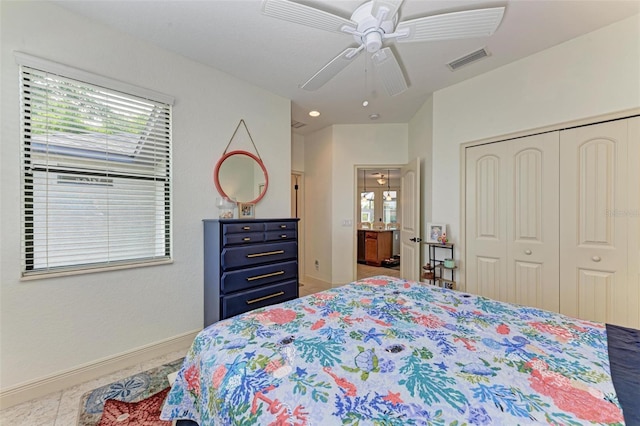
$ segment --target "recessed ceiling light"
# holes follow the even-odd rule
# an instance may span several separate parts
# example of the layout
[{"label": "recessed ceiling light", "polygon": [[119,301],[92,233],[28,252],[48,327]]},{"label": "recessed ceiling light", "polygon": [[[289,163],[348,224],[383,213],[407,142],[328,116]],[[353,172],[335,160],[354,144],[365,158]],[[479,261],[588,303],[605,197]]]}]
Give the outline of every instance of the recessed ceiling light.
[{"label": "recessed ceiling light", "polygon": [[364,100],[362,103],[363,108],[364,107],[367,107],[369,104],[368,100]]},{"label": "recessed ceiling light", "polygon": [[377,120],[379,118],[379,114],[375,113],[372,114],[370,114],[369,117],[371,120]]},{"label": "recessed ceiling light", "polygon": [[309,114],[312,117],[316,117],[320,116],[320,112],[313,110],[314,111],[310,111]]}]

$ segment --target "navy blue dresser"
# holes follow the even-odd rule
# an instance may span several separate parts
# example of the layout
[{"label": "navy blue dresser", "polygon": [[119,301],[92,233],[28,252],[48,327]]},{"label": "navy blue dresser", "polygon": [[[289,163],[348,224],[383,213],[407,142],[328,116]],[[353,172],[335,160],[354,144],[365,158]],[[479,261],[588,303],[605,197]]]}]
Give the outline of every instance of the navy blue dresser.
[{"label": "navy blue dresser", "polygon": [[204,220],[204,327],[221,320],[257,308],[293,299],[298,297],[298,254],[297,231],[298,219],[257,219],[253,220],[235,219]]}]

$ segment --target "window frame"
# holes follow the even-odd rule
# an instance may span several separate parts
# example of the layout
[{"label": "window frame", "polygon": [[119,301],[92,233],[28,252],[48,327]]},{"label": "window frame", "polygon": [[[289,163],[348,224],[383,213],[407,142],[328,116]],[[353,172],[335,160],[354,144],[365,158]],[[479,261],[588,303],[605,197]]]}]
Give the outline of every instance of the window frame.
[{"label": "window frame", "polygon": [[[19,52],[13,52],[19,66],[20,98],[21,186],[21,279],[33,279],[163,264],[173,263],[173,208],[172,171],[173,167],[172,152],[172,113],[173,97],[129,84]],[[35,268],[34,260],[35,200],[35,171],[37,166],[32,167],[32,159],[39,155],[35,135],[30,133],[32,121],[33,92],[25,90],[23,83],[25,79],[25,68],[53,75],[78,83],[73,87],[79,90],[91,86],[122,94],[125,98],[137,101],[144,100],[159,105],[164,116],[161,136],[158,140],[162,155],[159,168],[148,177],[135,175],[131,169],[124,166],[116,173],[109,176],[127,182],[136,180],[153,182],[135,183],[148,191],[147,196],[155,207],[154,219],[144,218],[155,239],[151,251],[158,250],[157,245],[160,240],[163,254],[158,256],[135,257],[123,247],[100,252],[103,257],[102,261],[90,263],[77,262],[73,265],[53,266],[46,260],[46,266]],[[102,169],[98,166],[82,169],[74,166],[58,168],[47,166],[44,175],[46,180],[56,179],[59,186],[61,176],[82,176],[96,180],[105,179],[106,173],[119,161],[117,155],[105,148]],[[85,151],[90,142],[84,140],[79,148],[62,147],[64,158],[79,157],[78,162],[95,160],[95,153],[89,154]],[[124,189],[119,189],[117,196],[128,195],[129,188],[126,184]],[[128,254],[127,259],[109,260],[114,252],[116,257]],[[152,120],[157,108],[152,107],[147,120]],[[150,161],[147,170],[158,168],[157,164]],[[138,162],[143,154],[132,156]],[[82,235],[78,234],[73,236],[78,242]],[[25,98],[30,100],[29,106],[25,105]],[[136,202],[130,201],[128,205],[134,206]],[[45,218],[50,217],[46,209]]]}]

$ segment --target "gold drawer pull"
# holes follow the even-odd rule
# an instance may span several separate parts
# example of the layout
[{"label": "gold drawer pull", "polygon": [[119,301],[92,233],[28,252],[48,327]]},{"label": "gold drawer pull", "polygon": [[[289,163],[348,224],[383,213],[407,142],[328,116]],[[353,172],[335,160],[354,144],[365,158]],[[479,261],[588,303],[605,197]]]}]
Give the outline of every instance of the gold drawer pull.
[{"label": "gold drawer pull", "polygon": [[245,301],[248,305],[262,301],[275,297],[277,297],[285,294],[285,292],[281,291],[277,293],[276,293],[266,296],[250,300]]},{"label": "gold drawer pull", "polygon": [[272,273],[260,275],[259,276],[249,277],[248,276],[247,281],[252,281],[264,278],[281,275],[285,273],[285,271],[278,271]]},{"label": "gold drawer pull", "polygon": [[250,237],[247,237],[243,238],[243,241],[249,241],[252,239]]},{"label": "gold drawer pull", "polygon": [[278,251],[265,252],[261,253],[249,254],[248,253],[247,258],[252,258],[264,256],[279,254],[283,254],[284,252],[284,250],[276,250]]},{"label": "gold drawer pull", "polygon": [[245,230],[251,230],[251,227],[249,226],[243,226],[242,229]]},{"label": "gold drawer pull", "polygon": [[280,226],[281,229],[286,229],[287,227],[287,225],[283,225],[285,224],[281,225]]},{"label": "gold drawer pull", "polygon": [[287,235],[286,234],[282,234],[281,237],[282,238],[287,238]]}]

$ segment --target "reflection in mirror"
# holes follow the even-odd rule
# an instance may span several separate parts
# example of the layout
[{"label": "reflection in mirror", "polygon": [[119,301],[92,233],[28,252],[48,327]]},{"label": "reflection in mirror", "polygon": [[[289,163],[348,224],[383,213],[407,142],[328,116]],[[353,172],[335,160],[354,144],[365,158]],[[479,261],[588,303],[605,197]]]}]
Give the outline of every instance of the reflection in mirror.
[{"label": "reflection in mirror", "polygon": [[218,161],[214,173],[214,182],[219,193],[224,197],[231,198],[235,198],[237,202],[246,203],[257,203],[265,195],[268,185],[268,174],[261,159],[249,152],[237,150],[227,153]]}]

